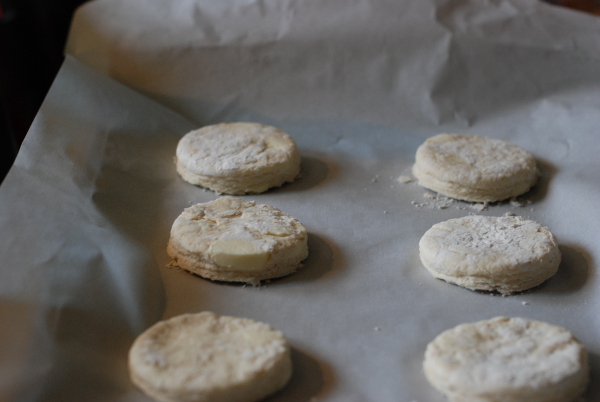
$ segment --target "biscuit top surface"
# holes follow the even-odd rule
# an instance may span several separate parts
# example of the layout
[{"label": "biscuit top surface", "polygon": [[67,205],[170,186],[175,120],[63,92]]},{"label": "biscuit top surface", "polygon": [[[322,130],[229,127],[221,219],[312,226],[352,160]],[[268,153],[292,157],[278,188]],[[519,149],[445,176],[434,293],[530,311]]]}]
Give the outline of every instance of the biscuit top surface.
[{"label": "biscuit top surface", "polygon": [[297,151],[295,143],[290,136],[277,128],[256,123],[223,123],[204,127],[190,132],[183,137],[178,144],[176,151],[177,160],[190,171],[196,174],[214,176],[221,176],[232,175],[239,171],[246,171],[286,162]]},{"label": "biscuit top surface", "polygon": [[[474,215],[450,220],[436,224],[422,237],[420,246],[427,252],[433,254],[439,259],[448,259],[455,262],[455,266],[468,270],[472,268],[477,270],[505,269],[509,266],[541,258],[544,254],[557,247],[556,239],[550,231],[536,222],[516,216],[490,217],[485,216]],[[488,263],[484,267],[474,266],[476,260],[470,260],[469,255],[480,260],[487,257]]]},{"label": "biscuit top surface", "polygon": [[485,186],[487,182],[493,182],[497,179],[517,175],[522,171],[538,174],[535,160],[531,154],[518,146],[502,140],[483,137],[454,134],[440,134],[426,140],[418,149],[416,155],[416,165],[418,169],[441,180],[474,187]]},{"label": "biscuit top surface", "polygon": [[249,381],[252,377],[276,364],[277,360],[287,353],[289,348],[283,334],[266,324],[248,319],[217,315],[209,312],[195,314],[186,314],[155,324],[136,339],[130,351],[130,365],[135,366],[136,372],[152,380],[155,388],[175,389],[182,387],[189,389],[219,388]]},{"label": "biscuit top surface", "polygon": [[195,205],[186,209],[174,222],[171,232],[171,238],[177,241],[186,249],[195,253],[206,253],[212,245],[228,242],[235,242],[237,246],[243,244],[266,253],[272,252],[274,248],[287,238],[291,239],[306,238],[307,234],[304,226],[296,219],[282,212],[276,208],[229,196],[225,196],[211,202]]},{"label": "biscuit top surface", "polygon": [[426,351],[426,370],[430,370],[447,384],[467,384],[474,391],[500,389],[504,387],[519,388],[539,388],[556,383],[582,369],[584,348],[566,329],[538,321],[521,318],[498,317],[491,320],[468,324],[463,324],[444,332],[431,342]]}]

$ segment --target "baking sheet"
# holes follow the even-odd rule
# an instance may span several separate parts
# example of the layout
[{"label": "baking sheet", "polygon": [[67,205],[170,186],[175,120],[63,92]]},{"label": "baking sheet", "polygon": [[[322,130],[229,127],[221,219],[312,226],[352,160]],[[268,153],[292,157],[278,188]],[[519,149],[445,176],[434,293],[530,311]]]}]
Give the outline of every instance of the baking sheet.
[{"label": "baking sheet", "polygon": [[[14,165],[0,189],[0,314],[5,324],[0,332],[2,365],[0,400],[148,401],[127,379],[126,352],[134,337],[161,317],[206,310],[264,321],[283,331],[292,344],[295,374],[289,386],[269,401],[444,401],[425,381],[420,365],[426,344],[442,331],[459,324],[501,315],[530,317],[566,327],[586,345],[591,354],[592,380],[585,400],[600,400],[599,282],[597,273],[600,170],[595,148],[600,118],[600,19],[535,1],[418,2],[398,1],[204,1],[91,1],[75,14],[65,62],[26,139]],[[173,158],[176,143],[187,131],[202,125],[228,121],[255,121],[279,127],[294,137],[302,154],[302,179],[278,189],[244,198],[272,205],[301,220],[308,229],[310,255],[300,272],[259,287],[215,283],[165,267],[169,260],[165,250],[171,223],[186,206],[215,199],[218,195],[184,183],[175,172]],[[508,211],[546,224],[558,238],[564,258],[558,274],[536,289],[510,297],[473,292],[433,279],[419,264],[418,240],[434,223],[472,213],[500,216]],[[416,148],[428,137],[442,132],[457,132],[506,139],[534,153],[543,174],[539,185],[519,200],[521,207],[507,202],[486,207],[436,199],[418,185],[397,180],[410,172]]]}]

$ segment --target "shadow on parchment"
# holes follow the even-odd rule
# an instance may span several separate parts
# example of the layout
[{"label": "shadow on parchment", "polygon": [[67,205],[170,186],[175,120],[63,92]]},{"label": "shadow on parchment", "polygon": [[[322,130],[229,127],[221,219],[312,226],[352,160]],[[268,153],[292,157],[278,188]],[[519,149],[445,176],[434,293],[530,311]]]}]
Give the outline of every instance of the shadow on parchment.
[{"label": "shadow on parchment", "polygon": [[548,190],[551,185],[552,178],[555,176],[557,170],[555,166],[549,162],[540,158],[536,157],[537,166],[540,172],[540,176],[537,182],[533,188],[529,191],[520,197],[525,198],[534,203],[538,202],[542,200],[547,196]]},{"label": "shadow on parchment", "polygon": [[292,348],[292,355],[293,373],[290,381],[286,387],[272,396],[264,400],[264,402],[304,402],[309,401],[313,398],[323,400],[335,385],[335,377],[330,366],[305,353],[295,348]]},{"label": "shadow on parchment", "polygon": [[588,359],[590,367],[590,380],[586,391],[583,396],[583,400],[580,402],[593,402],[600,401],[600,356],[595,353],[588,353]]},{"label": "shadow on parchment", "polygon": [[279,279],[275,279],[270,282],[274,285],[310,282],[314,282],[326,274],[338,269],[343,266],[342,259],[340,252],[332,243],[317,235],[310,233],[308,235],[308,243],[309,255],[307,259],[303,261],[303,266],[295,273]]},{"label": "shadow on parchment", "polygon": [[556,274],[545,282],[532,290],[533,292],[552,293],[573,293],[581,289],[586,283],[590,275],[590,256],[586,251],[574,246],[560,245],[559,248],[562,255],[562,259],[560,265]]},{"label": "shadow on parchment", "polygon": [[301,160],[300,177],[293,181],[294,182],[284,184],[283,186],[268,190],[268,193],[302,192],[330,181],[337,175],[338,169],[334,162],[330,160],[325,161],[322,159],[306,155],[302,155]]}]

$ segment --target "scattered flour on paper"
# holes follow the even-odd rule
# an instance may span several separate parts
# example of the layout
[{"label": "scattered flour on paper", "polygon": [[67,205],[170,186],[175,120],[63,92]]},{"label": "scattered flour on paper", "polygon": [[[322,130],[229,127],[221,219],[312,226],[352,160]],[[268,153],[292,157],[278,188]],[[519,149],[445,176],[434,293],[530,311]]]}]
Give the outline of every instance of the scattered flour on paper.
[{"label": "scattered flour on paper", "polygon": [[[490,205],[502,205],[508,203],[514,207],[520,208],[531,204],[532,200],[525,200],[514,197],[506,201],[490,203],[486,202],[481,203],[464,201],[451,198],[429,191],[423,194],[424,201],[411,201],[412,205],[419,209],[428,209],[432,210],[453,208],[461,210],[465,210],[470,209],[478,212],[487,211]],[[404,184],[416,183],[415,179],[406,175],[402,175],[397,178],[397,182]],[[513,212],[507,212],[506,216],[514,216]]]}]

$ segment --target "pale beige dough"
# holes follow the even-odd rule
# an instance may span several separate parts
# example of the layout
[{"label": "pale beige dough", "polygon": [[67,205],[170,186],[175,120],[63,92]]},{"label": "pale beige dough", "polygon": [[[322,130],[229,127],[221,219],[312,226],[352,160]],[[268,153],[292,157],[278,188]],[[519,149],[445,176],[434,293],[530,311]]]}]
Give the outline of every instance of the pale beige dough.
[{"label": "pale beige dough", "polygon": [[490,202],[503,200],[526,193],[538,181],[539,173],[535,160],[531,154],[518,146],[502,140],[483,137],[452,134],[440,134],[426,140],[417,150],[413,172],[420,185],[449,197],[474,202]]},{"label": "pale beige dough", "polygon": [[208,126],[189,132],[180,140],[176,149],[176,168],[181,177],[192,184],[208,188],[222,194],[239,195],[253,193],[261,193],[269,189],[294,180],[300,175],[300,156],[295,143],[290,136],[277,128],[256,123],[224,123]]},{"label": "pale beige dough", "polygon": [[589,380],[587,352],[580,342],[567,330],[544,322],[521,318],[496,317],[490,320],[461,325],[440,334],[427,346],[423,365],[425,374],[430,383],[453,402],[570,402],[576,400],[584,391]]},{"label": "pale beige dough", "polygon": [[516,216],[494,217],[474,215],[450,220],[436,224],[425,233],[419,243],[420,258],[424,266],[434,277],[472,290],[497,291],[505,295],[526,290],[542,283],[556,273],[561,260],[561,254],[555,237],[548,229],[533,221]]},{"label": "pale beige dough", "polygon": [[145,393],[158,401],[169,402],[249,402],[261,400],[283,388],[291,378],[292,368],[289,346],[282,333],[263,323],[248,319],[217,315],[209,312],[185,314],[158,323],[148,329],[136,339],[129,351],[129,371],[132,382]]},{"label": "pale beige dough", "polygon": [[308,257],[307,232],[304,226],[296,219],[273,207],[229,196],[225,196],[211,202],[195,205],[186,209],[174,222],[167,250],[172,259],[171,265],[179,267],[193,273],[212,280],[243,282],[257,284],[262,280],[280,277],[290,274],[302,266],[301,262]]}]

